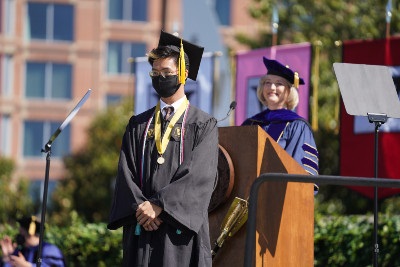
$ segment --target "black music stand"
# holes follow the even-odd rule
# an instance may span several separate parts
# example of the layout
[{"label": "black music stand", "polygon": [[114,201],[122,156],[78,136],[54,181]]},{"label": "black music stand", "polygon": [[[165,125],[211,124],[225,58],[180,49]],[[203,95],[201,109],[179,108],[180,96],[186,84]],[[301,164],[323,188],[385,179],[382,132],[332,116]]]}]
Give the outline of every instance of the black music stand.
[{"label": "black music stand", "polygon": [[[374,170],[375,178],[378,179],[378,137],[379,127],[386,122],[388,117],[396,118],[400,118],[400,103],[390,70],[387,66],[358,64],[340,63],[334,63],[333,68],[337,78],[340,90],[347,113],[354,116],[367,116],[370,123],[375,123]],[[378,256],[379,250],[377,229],[378,225],[378,187],[374,186],[374,258],[374,267],[378,267]]]},{"label": "black music stand", "polygon": [[40,267],[42,262],[42,252],[44,232],[45,217],[46,213],[47,203],[48,185],[51,153],[51,146],[53,142],[61,132],[70,122],[89,97],[91,93],[91,88],[86,93],[69,114],[64,121],[53,134],[45,145],[41,152],[43,153],[47,153],[46,160],[46,166],[44,187],[43,194],[41,216],[40,230],[39,239],[39,244],[37,258],[37,267]]}]

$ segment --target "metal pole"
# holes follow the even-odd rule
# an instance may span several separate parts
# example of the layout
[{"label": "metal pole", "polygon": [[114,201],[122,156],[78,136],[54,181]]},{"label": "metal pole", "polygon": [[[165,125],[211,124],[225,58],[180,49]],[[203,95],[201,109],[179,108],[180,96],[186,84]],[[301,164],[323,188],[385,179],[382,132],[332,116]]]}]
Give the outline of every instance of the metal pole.
[{"label": "metal pole", "polygon": [[51,153],[51,149],[49,146],[49,151],[47,152],[46,161],[45,179],[44,183],[44,187],[42,203],[41,216],[40,230],[39,239],[39,243],[37,259],[37,267],[40,267],[42,262],[42,251],[44,234],[44,230],[45,218],[47,206],[48,185],[49,177],[50,163]]},{"label": "metal pole", "polygon": [[[375,186],[374,189],[374,248],[373,265],[374,267],[378,267],[378,256],[379,252],[378,235],[378,186]],[[378,136],[379,128],[381,124],[380,122],[376,122],[375,125],[375,132],[374,163],[374,175],[375,179],[378,179]]]}]

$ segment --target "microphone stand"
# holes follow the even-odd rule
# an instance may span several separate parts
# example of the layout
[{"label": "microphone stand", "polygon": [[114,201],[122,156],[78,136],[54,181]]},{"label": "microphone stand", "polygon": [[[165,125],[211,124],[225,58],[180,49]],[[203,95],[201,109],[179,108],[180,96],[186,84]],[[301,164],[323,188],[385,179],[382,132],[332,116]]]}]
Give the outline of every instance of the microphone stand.
[{"label": "microphone stand", "polygon": [[219,122],[223,121],[229,117],[231,113],[236,107],[237,103],[236,101],[232,101],[230,105],[230,108],[226,116],[223,118],[219,120],[216,121]]},{"label": "microphone stand", "polygon": [[41,265],[42,259],[41,259],[43,243],[44,229],[45,217],[47,205],[48,186],[51,155],[51,141],[49,141],[46,145],[44,149],[41,151],[47,153],[46,160],[45,178],[43,195],[42,204],[41,216],[39,245],[38,250],[37,266],[40,267]]},{"label": "microphone stand", "polygon": [[46,215],[47,203],[48,189],[49,175],[51,156],[51,146],[53,142],[61,132],[70,122],[91,94],[91,89],[88,89],[87,93],[86,93],[70,113],[64,121],[54,133],[41,151],[43,153],[47,153],[46,160],[46,164],[44,186],[42,203],[41,212],[41,218],[39,238],[39,243],[36,266],[41,267],[42,259],[42,253],[44,232],[45,216]]}]

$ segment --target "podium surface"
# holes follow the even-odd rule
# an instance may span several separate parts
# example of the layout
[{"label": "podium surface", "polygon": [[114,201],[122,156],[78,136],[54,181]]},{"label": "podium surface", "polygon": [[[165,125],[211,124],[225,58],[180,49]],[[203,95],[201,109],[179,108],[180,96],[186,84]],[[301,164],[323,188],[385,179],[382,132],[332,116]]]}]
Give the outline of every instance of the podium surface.
[{"label": "podium surface", "polygon": [[[313,266],[314,262],[314,197],[312,184],[284,182],[269,182],[261,185],[258,196],[256,234],[256,241],[255,266]],[[219,128],[219,143],[228,153],[231,158],[234,168],[234,183],[232,191],[228,199],[209,214],[210,228],[210,239],[213,244],[221,232],[221,225],[234,198],[248,199],[251,187],[256,178],[263,173],[278,173],[307,174],[304,169],[263,130],[258,126],[236,126]],[[246,228],[244,225],[237,233],[227,239],[219,250],[213,261],[213,266],[242,266],[244,262]]]}]

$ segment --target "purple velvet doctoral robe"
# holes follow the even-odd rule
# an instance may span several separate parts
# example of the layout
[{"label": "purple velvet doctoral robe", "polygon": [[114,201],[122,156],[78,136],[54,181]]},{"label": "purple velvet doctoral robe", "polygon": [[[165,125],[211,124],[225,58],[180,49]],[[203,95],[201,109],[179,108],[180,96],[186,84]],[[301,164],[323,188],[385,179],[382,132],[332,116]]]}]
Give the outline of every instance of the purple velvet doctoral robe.
[{"label": "purple velvet doctoral robe", "polygon": [[[43,242],[41,260],[41,267],[65,267],[66,265],[65,260],[63,254],[60,249],[56,246],[47,242]],[[32,267],[35,267],[37,262],[38,252],[39,246],[32,247],[25,247],[20,250],[14,251],[13,255],[18,255],[20,251],[28,262],[32,263]],[[7,263],[0,264],[0,266],[5,267],[12,267],[11,263],[7,262]]]},{"label": "purple velvet doctoral robe", "polygon": [[262,128],[290,155],[309,173],[313,175],[317,175],[319,170],[318,164],[319,162],[318,153],[312,131],[307,121],[296,113],[287,109],[273,110],[267,109],[245,120],[241,125],[258,125]]}]

